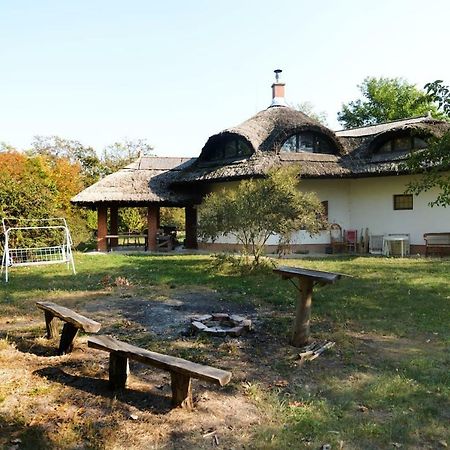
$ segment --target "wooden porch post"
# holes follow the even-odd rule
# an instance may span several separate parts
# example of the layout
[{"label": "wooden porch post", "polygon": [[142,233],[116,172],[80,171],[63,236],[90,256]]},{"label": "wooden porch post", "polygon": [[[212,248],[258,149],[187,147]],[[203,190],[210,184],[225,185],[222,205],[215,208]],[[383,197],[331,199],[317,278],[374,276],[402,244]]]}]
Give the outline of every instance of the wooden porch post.
[{"label": "wooden porch post", "polygon": [[147,238],[148,242],[148,248],[147,246],[148,251],[157,251],[157,234],[159,222],[160,209],[159,206],[153,205],[148,206],[147,220],[148,234]]},{"label": "wooden porch post", "polygon": [[[118,233],[118,207],[116,206],[111,206],[110,211],[110,234],[115,235],[119,234]],[[118,238],[112,238],[111,241],[111,246],[114,247],[118,246]]]},{"label": "wooden porch post", "polygon": [[98,228],[97,231],[97,251],[107,251],[107,241],[105,236],[107,235],[107,206],[99,205],[97,209]]},{"label": "wooden porch post", "polygon": [[185,234],[186,232],[185,247],[188,249],[198,249],[197,234],[197,209],[193,206],[186,206],[185,209]]}]

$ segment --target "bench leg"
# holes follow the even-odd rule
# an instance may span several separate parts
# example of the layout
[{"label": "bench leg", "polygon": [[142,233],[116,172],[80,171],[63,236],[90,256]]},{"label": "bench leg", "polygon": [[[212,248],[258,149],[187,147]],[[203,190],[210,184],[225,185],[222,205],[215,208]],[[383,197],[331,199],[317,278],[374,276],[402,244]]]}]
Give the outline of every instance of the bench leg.
[{"label": "bench leg", "polygon": [[192,390],[191,383],[191,379],[189,376],[173,372],[171,372],[172,403],[173,407],[178,407],[189,410],[193,409]]},{"label": "bench leg", "polygon": [[124,389],[126,385],[127,379],[129,372],[129,362],[127,357],[121,356],[111,351],[109,361],[109,384],[111,389]]},{"label": "bench leg", "polygon": [[79,329],[73,325],[69,323],[65,323],[63,327],[58,354],[63,355],[71,352],[73,348],[73,342]]},{"label": "bench leg", "polygon": [[291,343],[294,347],[301,347],[305,345],[309,342],[310,334],[310,320],[312,299],[313,287],[313,280],[306,278],[300,278],[300,294],[297,303],[297,307],[293,333]]},{"label": "bench leg", "polygon": [[46,324],[47,339],[51,339],[55,338],[58,334],[57,325],[55,320],[53,314],[48,311],[44,311],[45,318]]}]

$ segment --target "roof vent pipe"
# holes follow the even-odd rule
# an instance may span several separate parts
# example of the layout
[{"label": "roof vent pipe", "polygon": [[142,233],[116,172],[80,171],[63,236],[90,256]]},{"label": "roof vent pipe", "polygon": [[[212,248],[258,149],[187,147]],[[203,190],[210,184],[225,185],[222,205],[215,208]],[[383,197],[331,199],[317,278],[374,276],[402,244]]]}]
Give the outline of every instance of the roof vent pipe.
[{"label": "roof vent pipe", "polygon": [[272,100],[271,107],[276,106],[288,106],[285,100],[285,83],[280,82],[280,75],[283,71],[280,69],[274,70],[275,76],[275,81],[272,85]]}]

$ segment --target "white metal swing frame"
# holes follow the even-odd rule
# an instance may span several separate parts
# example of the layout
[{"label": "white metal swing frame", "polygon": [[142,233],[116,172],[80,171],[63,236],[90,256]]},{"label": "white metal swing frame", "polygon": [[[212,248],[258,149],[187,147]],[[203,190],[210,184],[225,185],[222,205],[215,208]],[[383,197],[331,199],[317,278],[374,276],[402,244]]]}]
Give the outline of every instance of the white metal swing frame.
[{"label": "white metal swing frame", "polygon": [[[73,257],[72,248],[73,243],[65,218],[37,219],[21,219],[3,218],[2,223],[4,238],[4,248],[0,276],[5,275],[5,282],[9,281],[9,269],[13,267],[66,263],[68,269],[72,268],[73,273],[76,274],[75,265]],[[62,230],[63,242],[59,245],[54,246],[26,247],[22,248],[10,247],[10,234],[19,231],[25,231],[28,230]],[[8,221],[16,221],[24,223],[28,222],[46,224],[38,226],[12,226],[8,225]],[[49,225],[52,223],[60,223],[55,225]]]}]

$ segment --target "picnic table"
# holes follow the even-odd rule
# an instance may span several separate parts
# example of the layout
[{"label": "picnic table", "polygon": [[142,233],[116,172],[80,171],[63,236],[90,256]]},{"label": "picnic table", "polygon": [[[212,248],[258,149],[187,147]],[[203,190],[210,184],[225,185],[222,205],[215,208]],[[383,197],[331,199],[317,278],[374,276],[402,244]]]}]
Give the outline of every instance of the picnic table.
[{"label": "picnic table", "polygon": [[[147,247],[147,234],[136,234],[128,233],[126,234],[109,234],[105,236],[107,243],[107,247],[108,251],[112,250],[114,246],[113,244],[118,242],[120,237],[123,241],[123,245],[127,246],[132,245],[136,246],[143,245]],[[144,240],[144,244],[140,243],[142,238]]]},{"label": "picnic table", "polygon": [[[315,284],[323,285],[328,284],[332,284],[345,275],[338,273],[313,270],[295,267],[284,266],[280,266],[272,271],[281,275],[282,279],[287,279],[291,280],[300,292],[296,308],[296,319],[295,317],[291,344],[297,347],[302,347],[308,344],[310,336],[310,320],[313,288]],[[294,283],[294,279],[298,279],[298,285]]]}]

